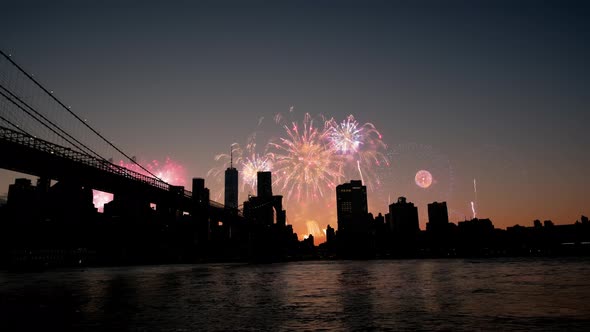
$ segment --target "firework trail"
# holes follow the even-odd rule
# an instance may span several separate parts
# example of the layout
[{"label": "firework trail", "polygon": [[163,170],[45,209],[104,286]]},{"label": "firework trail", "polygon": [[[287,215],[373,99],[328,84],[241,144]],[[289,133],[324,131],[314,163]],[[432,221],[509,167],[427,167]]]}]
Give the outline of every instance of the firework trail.
[{"label": "firework trail", "polygon": [[474,191],[474,195],[475,197],[473,202],[471,202],[471,205],[473,214],[473,218],[477,217],[476,216],[477,197],[477,192],[476,179],[473,180]]},{"label": "firework trail", "polygon": [[363,177],[362,171],[361,169],[360,162],[361,161],[357,160],[357,166],[359,174],[361,178],[361,182],[364,183],[365,183]]}]

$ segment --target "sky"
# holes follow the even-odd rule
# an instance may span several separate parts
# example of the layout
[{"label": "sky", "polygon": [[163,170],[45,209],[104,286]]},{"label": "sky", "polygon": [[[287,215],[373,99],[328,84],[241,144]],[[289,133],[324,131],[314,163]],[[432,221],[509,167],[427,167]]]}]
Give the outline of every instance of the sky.
[{"label": "sky", "polygon": [[[453,223],[475,216],[490,219],[498,229],[517,224],[531,226],[534,219],[551,219],[557,224],[571,223],[590,213],[589,174],[590,63],[590,4],[580,1],[101,1],[38,2],[26,1],[3,3],[0,15],[0,47],[109,139],[142,162],[169,160],[182,168],[188,186],[192,177],[204,177],[214,199],[223,201],[222,177],[213,175],[226,166],[214,157],[228,152],[234,142],[244,148],[255,133],[256,153],[264,154],[267,142],[288,138],[285,128],[302,127],[307,113],[319,129],[328,118],[339,124],[352,114],[359,127],[376,129],[383,144],[372,148],[375,155],[387,157],[390,166],[362,164],[369,190],[369,212],[386,214],[388,204],[402,195],[418,206],[422,230],[427,222],[426,203],[446,200]],[[336,223],[334,190],[321,183],[322,194],[315,191],[311,197],[289,196],[287,187],[275,186],[274,193],[285,195],[288,221],[300,236]],[[418,186],[414,177],[419,170],[428,170],[434,179],[428,188]],[[0,170],[0,196],[19,174]],[[360,178],[353,156],[342,182]],[[241,203],[256,191],[244,184],[239,199]]]}]

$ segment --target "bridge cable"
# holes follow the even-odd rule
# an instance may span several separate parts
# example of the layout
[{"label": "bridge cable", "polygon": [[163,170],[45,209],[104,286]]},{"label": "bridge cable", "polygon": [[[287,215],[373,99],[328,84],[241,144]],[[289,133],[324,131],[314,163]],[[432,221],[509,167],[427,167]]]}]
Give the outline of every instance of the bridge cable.
[{"label": "bridge cable", "polygon": [[113,144],[97,131],[89,125],[82,119],[76,114],[72,111],[49,91],[29,74],[25,70],[12,60],[13,59],[4,52],[5,51],[0,50],[0,54],[3,56],[14,66],[22,73],[33,82],[49,96],[85,126],[89,129],[104,141],[110,146],[120,153],[133,163],[140,167],[143,170],[155,178],[165,183],[167,183],[154,174],[120,149]]},{"label": "bridge cable", "polygon": [[7,123],[12,126],[18,131],[25,135],[33,137],[34,136],[30,134],[26,131],[20,127],[4,117],[5,116],[0,115],[0,120],[1,120]]},{"label": "bridge cable", "polygon": [[[78,147],[73,143],[61,134],[37,118],[32,114],[3,93],[4,92],[0,91],[0,95],[12,103],[19,108],[48,129],[55,134],[70,144],[75,147]],[[95,152],[91,150],[89,150],[93,153],[98,156],[99,159],[107,162],[109,161],[99,155]],[[35,136],[21,129],[22,132],[32,137],[36,137]],[[8,123],[10,123],[14,126],[15,125],[10,122]]]},{"label": "bridge cable", "polygon": [[[0,88],[6,92],[11,95],[11,97],[17,100],[24,105],[30,110],[64,134],[80,145],[77,145],[72,142],[50,128],[40,120],[25,110],[17,104],[12,100],[10,101],[34,119],[55,133],[67,142],[73,146],[83,151],[84,149],[92,154],[105,161],[109,161],[103,157],[99,154],[81,142],[54,123],[36,110],[10,91],[0,84]],[[0,92],[1,95],[8,99],[1,91]]]}]

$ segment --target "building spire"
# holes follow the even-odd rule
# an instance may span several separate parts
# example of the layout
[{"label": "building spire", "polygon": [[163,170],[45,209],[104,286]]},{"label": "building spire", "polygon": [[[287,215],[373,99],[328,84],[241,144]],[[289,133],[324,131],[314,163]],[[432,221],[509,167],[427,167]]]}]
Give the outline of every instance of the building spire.
[{"label": "building spire", "polygon": [[230,145],[230,168],[233,168],[233,147],[234,146]]}]

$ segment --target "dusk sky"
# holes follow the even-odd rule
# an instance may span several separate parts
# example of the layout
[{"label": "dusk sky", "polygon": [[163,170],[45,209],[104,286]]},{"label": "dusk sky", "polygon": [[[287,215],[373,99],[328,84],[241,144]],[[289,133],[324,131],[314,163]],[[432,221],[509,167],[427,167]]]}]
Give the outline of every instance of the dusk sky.
[{"label": "dusk sky", "polygon": [[[190,1],[93,1],[49,2],[12,1],[0,6],[0,48],[48,87],[94,127],[140,160],[171,160],[185,168],[187,190],[192,177],[204,177],[214,199],[223,195],[220,179],[207,174],[211,169],[224,167],[214,156],[229,152],[232,142],[245,146],[250,136],[256,132],[260,154],[269,138],[285,137],[285,129],[273,119],[279,112],[287,125],[296,120],[301,127],[306,112],[321,126],[320,115],[342,122],[351,114],[359,124],[372,123],[387,147],[378,151],[390,159],[391,167],[368,166],[369,212],[386,214],[387,203],[403,195],[419,207],[420,227],[425,230],[427,203],[447,200],[451,222],[472,218],[472,201],[479,217],[490,218],[499,229],[516,224],[531,226],[534,219],[552,219],[556,224],[571,223],[590,212],[590,155],[590,89],[590,4],[580,1]],[[309,221],[323,228],[336,225],[334,194],[331,190],[312,202],[290,198],[286,204],[288,219],[300,236],[310,231]],[[418,187],[413,178],[418,170],[429,170],[434,182],[427,188]],[[0,194],[4,196],[17,173],[0,170]],[[250,191],[246,186],[238,201],[245,201]],[[343,182],[361,177],[353,174]],[[287,194],[275,187],[275,194]]]}]

